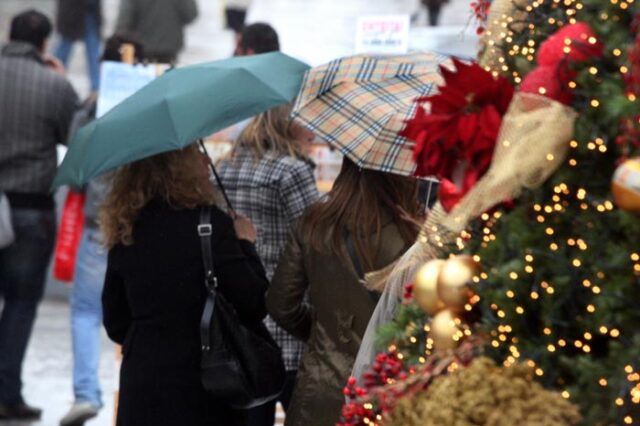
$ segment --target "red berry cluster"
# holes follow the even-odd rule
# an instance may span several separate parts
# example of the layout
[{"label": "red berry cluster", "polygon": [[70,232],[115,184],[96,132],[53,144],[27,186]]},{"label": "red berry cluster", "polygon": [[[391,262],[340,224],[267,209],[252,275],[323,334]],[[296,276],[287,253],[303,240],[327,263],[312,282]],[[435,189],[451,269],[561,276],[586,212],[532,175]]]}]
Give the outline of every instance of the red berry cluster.
[{"label": "red berry cluster", "polygon": [[403,298],[403,303],[406,304],[411,303],[413,300],[413,296],[414,284],[410,283],[405,285],[404,289]]},{"label": "red berry cluster", "polygon": [[486,22],[491,4],[491,0],[478,0],[471,3],[471,7],[475,17],[479,22],[478,27],[476,31],[478,35],[482,34],[485,30],[484,23]]},{"label": "red berry cluster", "polygon": [[392,409],[394,400],[401,395],[382,388],[392,382],[405,380],[408,376],[405,365],[395,352],[378,354],[371,369],[363,375],[364,388],[358,387],[356,378],[350,377],[343,392],[348,401],[342,408],[342,416],[337,426],[360,426],[377,422],[378,419]]},{"label": "red berry cluster", "polygon": [[335,426],[365,426],[379,425],[401,400],[414,394],[428,389],[433,379],[447,373],[449,367],[453,362],[460,366],[467,366],[482,350],[484,340],[476,336],[470,338],[463,343],[453,356],[439,357],[434,355],[430,357],[420,366],[411,367],[406,365],[395,350],[384,353],[378,354],[372,367],[364,376],[364,388],[358,387],[356,378],[350,377],[343,392],[347,399],[347,403],[343,406],[341,419]]},{"label": "red berry cluster", "polygon": [[[380,412],[374,408],[373,404],[365,404],[361,399],[368,395],[366,390],[357,386],[357,381],[355,377],[349,377],[347,384],[343,389],[343,393],[347,398],[348,402],[343,406],[341,419],[335,426],[363,426],[373,421]],[[365,418],[368,421],[365,423]]]},{"label": "red berry cluster", "polygon": [[358,380],[354,377],[349,377],[347,384],[343,389],[343,393],[347,398],[352,399],[357,399],[361,397],[366,396],[367,392],[365,389],[356,386]]},{"label": "red berry cluster", "polygon": [[375,387],[388,385],[390,381],[405,380],[407,376],[407,372],[405,371],[403,361],[399,359],[396,353],[390,352],[388,353],[381,353],[377,355],[374,363],[370,371],[366,372],[363,376],[364,385],[368,390]]}]

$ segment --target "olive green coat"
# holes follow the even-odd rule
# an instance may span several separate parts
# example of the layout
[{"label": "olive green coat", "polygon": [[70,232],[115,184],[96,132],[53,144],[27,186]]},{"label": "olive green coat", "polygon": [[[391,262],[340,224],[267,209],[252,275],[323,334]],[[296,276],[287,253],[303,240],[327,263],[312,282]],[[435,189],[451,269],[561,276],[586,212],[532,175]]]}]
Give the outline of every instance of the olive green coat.
[{"label": "olive green coat", "polygon": [[[273,319],[283,328],[308,344],[302,359],[292,400],[286,414],[285,426],[334,426],[338,420],[344,400],[342,392],[350,373],[367,325],[380,295],[367,290],[359,280],[348,256],[336,256],[320,254],[305,243],[299,230],[292,234],[267,294],[267,308]],[[391,263],[408,248],[402,239],[394,222],[390,222],[381,230],[383,244],[374,266],[374,271]]]}]

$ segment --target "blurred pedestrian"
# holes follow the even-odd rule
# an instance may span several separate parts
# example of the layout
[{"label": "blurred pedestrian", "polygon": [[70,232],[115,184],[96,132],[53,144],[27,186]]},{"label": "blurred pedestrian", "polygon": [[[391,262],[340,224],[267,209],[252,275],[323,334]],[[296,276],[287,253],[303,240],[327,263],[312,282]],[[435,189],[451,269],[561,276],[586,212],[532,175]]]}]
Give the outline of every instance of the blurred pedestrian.
[{"label": "blurred pedestrian", "polygon": [[426,8],[428,16],[428,22],[430,26],[438,26],[441,10],[444,4],[448,3],[449,0],[421,0],[422,5]]},{"label": "blurred pedestrian", "polygon": [[236,47],[234,52],[234,56],[247,56],[271,52],[280,50],[279,38],[277,33],[273,27],[266,23],[255,23],[243,28],[243,29],[237,41]]},{"label": "blurred pedestrian", "polygon": [[251,0],[225,0],[225,8],[226,28],[233,30],[236,35],[242,32],[245,25],[245,21],[248,10],[251,4]]},{"label": "blurred pedestrian", "polygon": [[99,60],[101,39],[100,32],[102,22],[101,7],[101,0],[58,0],[56,24],[60,39],[54,51],[54,55],[67,67],[74,43],[81,40],[85,43],[86,58],[90,81],[90,87],[92,92],[98,91],[100,78]]},{"label": "blurred pedestrian", "polygon": [[66,143],[70,124],[78,102],[77,95],[62,74],[65,70],[57,60],[43,56],[53,27],[46,16],[34,10],[28,10],[12,18],[8,44],[2,47],[0,56],[0,191],[5,193],[11,205],[10,213],[15,233],[15,242],[0,251],[0,296],[4,301],[0,314],[0,419],[37,419],[42,411],[25,403],[22,395],[21,369],[39,302],[43,294],[47,269],[53,249],[55,234],[54,200],[50,190],[57,166],[56,144]]},{"label": "blurred pedestrian", "polygon": [[119,14],[116,27],[116,32],[133,33],[145,47],[146,56],[151,62],[168,63],[173,63],[177,62],[179,52],[184,48],[184,28],[199,16],[196,0],[121,0]]},{"label": "blurred pedestrian", "polygon": [[[108,185],[105,178],[99,178],[91,181],[84,190],[86,197],[84,209],[84,229],[77,256],[74,281],[71,294],[71,328],[73,355],[73,382],[74,402],[69,411],[60,422],[60,426],[68,426],[81,425],[87,420],[97,415],[102,406],[102,397],[98,375],[102,321],[102,311],[101,298],[107,263],[107,255],[98,225],[97,214],[108,190]],[[142,45],[133,38],[126,35],[116,34],[106,40],[101,60],[119,62],[123,46],[129,44],[133,46],[136,62],[144,62],[144,51]],[[97,96],[90,96],[74,117],[71,133],[94,120],[96,116]]]},{"label": "blurred pedestrian", "polygon": [[218,289],[235,308],[240,320],[247,325],[259,323],[266,315],[264,296],[268,283],[255,248],[256,231],[249,220],[239,215],[234,221],[214,204],[218,197],[214,187],[209,181],[206,156],[193,144],[181,150],[157,155],[125,166],[118,170],[112,182],[112,188],[100,212],[101,229],[109,251],[103,299],[104,325],[111,339],[124,346],[116,426],[178,426],[223,426],[244,425],[244,413],[230,408],[221,401],[215,400],[202,387],[200,364],[201,356],[200,321],[206,299],[205,278],[198,227],[201,206],[213,206],[211,212],[213,260],[218,280]]},{"label": "blurred pedestrian", "polygon": [[[309,205],[316,201],[319,196],[313,172],[314,166],[308,156],[315,136],[312,132],[290,120],[291,105],[286,105],[272,109],[253,118],[238,138],[229,157],[220,162],[219,169],[220,176],[236,211],[247,216],[258,229],[256,249],[266,269],[267,277],[271,279],[292,227]],[[269,317],[264,321],[268,329],[282,350],[287,376],[284,389],[278,399],[248,411],[248,426],[274,426],[276,403],[280,402],[286,411],[289,405],[303,348],[303,343],[279,327]]]},{"label": "blurred pedestrian", "polygon": [[337,423],[344,400],[342,392],[350,373],[364,332],[380,294],[363,283],[364,273],[383,268],[393,262],[414,242],[418,232],[418,221],[422,208],[417,200],[417,180],[360,168],[345,157],[340,173],[327,197],[308,209],[289,241],[273,277],[267,296],[267,306],[270,314],[281,327],[307,343],[285,424],[289,426],[324,426]]},{"label": "blurred pedestrian", "polygon": [[[257,23],[245,27],[236,41],[236,45],[233,56],[251,56],[257,54],[279,51],[280,47],[277,33],[269,24],[263,23]],[[215,140],[234,141],[238,138],[243,129],[247,126],[251,119],[247,119],[233,125],[216,133],[212,138]]]}]

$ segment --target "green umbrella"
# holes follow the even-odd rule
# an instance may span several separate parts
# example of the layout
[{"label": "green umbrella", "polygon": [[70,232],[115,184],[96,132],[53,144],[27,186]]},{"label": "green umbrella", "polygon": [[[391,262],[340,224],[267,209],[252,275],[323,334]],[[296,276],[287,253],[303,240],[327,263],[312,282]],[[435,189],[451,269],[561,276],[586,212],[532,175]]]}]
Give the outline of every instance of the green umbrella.
[{"label": "green umbrella", "polygon": [[163,152],[179,149],[226,127],[274,107],[291,101],[298,93],[304,73],[309,69],[308,65],[281,53],[276,52],[246,57],[239,57],[175,69],[168,72],[156,79],[114,108],[102,117],[83,127],[71,139],[69,149],[53,183],[53,188],[66,184],[81,186],[93,178],[120,166]]}]

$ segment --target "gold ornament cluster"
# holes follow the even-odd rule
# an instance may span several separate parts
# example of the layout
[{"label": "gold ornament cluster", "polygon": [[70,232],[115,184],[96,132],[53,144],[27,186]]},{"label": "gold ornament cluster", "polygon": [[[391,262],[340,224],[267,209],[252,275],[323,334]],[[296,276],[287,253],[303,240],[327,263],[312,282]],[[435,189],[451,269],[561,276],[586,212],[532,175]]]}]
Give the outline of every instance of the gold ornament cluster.
[{"label": "gold ornament cluster", "polygon": [[456,337],[461,334],[462,315],[469,306],[471,299],[474,295],[473,284],[481,270],[479,263],[471,256],[465,255],[453,256],[447,260],[437,259],[429,261],[420,268],[416,274],[414,288],[414,300],[424,312],[433,317],[430,327],[429,338],[433,340],[434,350],[447,350],[454,349],[459,345]]},{"label": "gold ornament cluster", "polygon": [[459,368],[450,374],[436,378],[427,390],[412,397],[402,399],[385,422],[389,426],[438,426],[445,425],[468,426],[511,426],[516,425],[539,426],[571,426],[580,424],[581,418],[577,407],[557,393],[546,390],[539,384],[533,381],[531,368],[522,363],[509,367],[498,367],[488,358],[482,357],[474,360],[468,367]]}]

